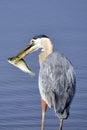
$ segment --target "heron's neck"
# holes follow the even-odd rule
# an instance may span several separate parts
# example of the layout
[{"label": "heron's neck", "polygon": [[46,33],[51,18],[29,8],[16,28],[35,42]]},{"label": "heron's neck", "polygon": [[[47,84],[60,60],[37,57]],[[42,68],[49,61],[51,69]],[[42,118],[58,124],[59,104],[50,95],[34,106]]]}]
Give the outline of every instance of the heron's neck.
[{"label": "heron's neck", "polygon": [[[43,45],[43,50],[39,55],[39,59],[40,67],[41,65],[48,55],[52,53],[53,51],[53,46],[50,40],[49,41],[45,41],[45,43]],[[46,42],[47,42],[47,43],[46,44]]]}]

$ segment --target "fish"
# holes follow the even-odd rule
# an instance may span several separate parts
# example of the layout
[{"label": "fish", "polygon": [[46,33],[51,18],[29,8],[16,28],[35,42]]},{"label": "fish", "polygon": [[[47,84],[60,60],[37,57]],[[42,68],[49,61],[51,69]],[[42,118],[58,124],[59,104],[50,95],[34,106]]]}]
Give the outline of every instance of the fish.
[{"label": "fish", "polygon": [[32,71],[27,64],[24,59],[22,59],[18,60],[18,57],[11,57],[10,59],[9,57],[7,61],[14,66],[18,68],[24,72],[30,74],[31,76],[35,75]]}]

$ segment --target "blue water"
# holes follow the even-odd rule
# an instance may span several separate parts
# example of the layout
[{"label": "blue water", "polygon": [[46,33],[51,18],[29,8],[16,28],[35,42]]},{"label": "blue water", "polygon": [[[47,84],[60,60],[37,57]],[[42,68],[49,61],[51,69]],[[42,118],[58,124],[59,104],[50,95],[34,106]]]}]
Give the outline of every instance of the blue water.
[{"label": "blue water", "polygon": [[[41,122],[41,107],[40,96],[38,88],[38,74],[39,70],[38,55],[39,52],[36,52],[25,58],[26,62],[30,65],[30,68],[36,73],[35,77],[31,77],[27,74],[24,73],[7,62],[7,58],[15,55],[28,44],[29,40],[34,36],[38,34],[44,34],[48,35],[51,39],[54,45],[54,49],[62,53],[71,60],[75,69],[76,73],[77,81],[76,94],[74,99],[71,105],[70,113],[70,117],[66,120],[64,122],[63,130],[87,130],[87,0],[76,0],[70,1],[68,0],[64,1],[64,0],[60,2],[59,0],[50,1],[46,0],[42,1],[38,0],[37,1],[31,0],[18,0],[13,1],[9,0],[10,1],[0,1],[0,76],[0,130],[40,130]],[[52,109],[48,108],[46,117],[45,130],[57,130],[59,126],[59,121]]]}]

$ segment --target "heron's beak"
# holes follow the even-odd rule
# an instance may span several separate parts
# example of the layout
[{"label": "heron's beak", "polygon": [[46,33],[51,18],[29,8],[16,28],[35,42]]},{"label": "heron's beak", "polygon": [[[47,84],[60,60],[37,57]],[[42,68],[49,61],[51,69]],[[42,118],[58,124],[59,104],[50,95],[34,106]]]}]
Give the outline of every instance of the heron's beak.
[{"label": "heron's beak", "polygon": [[27,55],[30,53],[31,53],[39,48],[38,47],[38,46],[33,43],[30,43],[30,44],[16,55],[18,61],[22,59]]}]

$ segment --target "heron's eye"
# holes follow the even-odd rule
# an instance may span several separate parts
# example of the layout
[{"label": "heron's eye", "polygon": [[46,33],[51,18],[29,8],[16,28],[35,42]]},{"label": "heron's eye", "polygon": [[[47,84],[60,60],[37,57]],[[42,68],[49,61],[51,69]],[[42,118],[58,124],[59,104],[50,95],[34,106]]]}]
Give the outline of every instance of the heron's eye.
[{"label": "heron's eye", "polygon": [[34,40],[32,40],[31,43],[34,44]]}]

